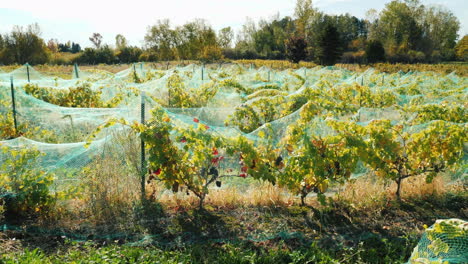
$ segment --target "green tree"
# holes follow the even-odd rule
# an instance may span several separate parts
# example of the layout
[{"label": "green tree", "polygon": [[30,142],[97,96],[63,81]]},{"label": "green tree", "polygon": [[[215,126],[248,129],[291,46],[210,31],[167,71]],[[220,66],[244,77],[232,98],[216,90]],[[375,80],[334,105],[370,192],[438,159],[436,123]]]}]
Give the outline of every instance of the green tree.
[{"label": "green tree", "polygon": [[129,63],[138,62],[141,55],[142,55],[143,51],[138,47],[130,46],[125,46],[127,47],[123,47],[116,52],[116,56],[118,60],[122,63]]},{"label": "green tree", "polygon": [[318,55],[319,63],[323,65],[334,65],[341,56],[342,52],[342,45],[339,33],[335,27],[331,23],[327,23],[322,33],[319,37],[318,42],[319,47],[318,48]]},{"label": "green tree", "polygon": [[377,40],[372,40],[374,41],[369,41],[366,47],[366,51],[365,52],[368,63],[374,63],[382,61],[386,60],[385,59],[385,51],[383,46],[381,42]]},{"label": "green tree", "polygon": [[385,6],[380,15],[377,28],[375,30],[377,31],[378,39],[381,40],[384,45],[394,45],[398,46],[403,43],[407,43],[409,49],[416,49],[419,41],[421,40],[422,30],[415,19],[415,15],[410,7],[404,2],[396,0],[393,0]]},{"label": "green tree", "polygon": [[303,37],[299,37],[291,36],[286,42],[286,55],[288,59],[295,63],[297,63],[302,60],[305,60],[307,56],[307,44],[304,39]]},{"label": "green tree", "polygon": [[449,60],[454,58],[455,54],[454,50],[458,36],[458,32],[460,28],[460,23],[456,16],[450,11],[440,6],[432,6],[427,8],[423,14],[423,18],[421,22],[424,34],[426,38],[425,46],[420,49],[430,56],[436,52],[438,52],[445,59]]},{"label": "green tree", "polygon": [[128,43],[127,44],[127,40],[123,35],[119,34],[117,35],[116,35],[115,39],[116,43],[116,47],[119,51],[120,50],[124,48],[127,47]]},{"label": "green tree", "polygon": [[81,55],[75,60],[80,63],[91,64],[100,64],[98,63],[110,64],[115,63],[116,59],[114,52],[108,45],[105,45],[98,49],[89,48],[85,48],[85,49]]},{"label": "green tree", "polygon": [[73,53],[77,53],[81,52],[81,46],[77,43],[72,42],[71,51]]},{"label": "green tree", "polygon": [[285,49],[285,42],[292,34],[294,26],[293,22],[288,16],[282,19],[276,18],[269,22],[265,20],[261,20],[259,23],[259,28],[253,35],[253,46],[261,58],[270,59],[284,59]]},{"label": "green tree", "polygon": [[145,36],[145,41],[147,48],[154,52],[157,56],[159,60],[171,60],[176,58],[177,54],[177,50],[175,49],[176,39],[176,34],[175,30],[171,29],[169,20],[159,20],[156,25],[149,28],[147,33]]}]

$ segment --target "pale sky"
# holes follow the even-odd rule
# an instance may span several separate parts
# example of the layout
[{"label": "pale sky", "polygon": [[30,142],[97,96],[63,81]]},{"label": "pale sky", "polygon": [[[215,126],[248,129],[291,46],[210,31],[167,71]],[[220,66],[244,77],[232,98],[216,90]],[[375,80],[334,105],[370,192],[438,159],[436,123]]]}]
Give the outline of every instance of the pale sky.
[{"label": "pale sky", "polygon": [[[158,19],[170,19],[172,25],[181,25],[196,18],[206,19],[216,30],[229,26],[233,27],[237,33],[248,17],[257,21],[261,18],[268,19],[279,13],[280,17],[293,15],[296,0],[163,0],[133,0],[127,1],[105,0],[28,0],[14,1],[0,0],[0,33],[10,32],[14,24],[24,26],[36,22],[41,26],[43,38],[47,40],[53,38],[63,42],[70,40],[78,43],[83,47],[91,46],[89,39],[93,32],[99,32],[103,37],[103,42],[114,45],[116,34],[123,34],[131,44],[141,46],[148,26],[155,24]],[[320,10],[329,14],[338,14],[349,13],[363,19],[367,10],[373,8],[379,11],[391,0],[314,0],[313,5]],[[438,4],[445,6],[457,16],[461,24],[460,37],[468,33],[468,0],[421,0],[425,5]]]}]

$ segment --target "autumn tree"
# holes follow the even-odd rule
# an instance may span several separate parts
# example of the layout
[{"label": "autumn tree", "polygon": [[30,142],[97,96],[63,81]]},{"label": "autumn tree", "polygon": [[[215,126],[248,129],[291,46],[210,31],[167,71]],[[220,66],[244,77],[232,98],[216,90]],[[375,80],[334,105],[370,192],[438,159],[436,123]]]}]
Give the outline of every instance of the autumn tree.
[{"label": "autumn tree", "polygon": [[456,51],[456,55],[459,60],[468,61],[468,35],[466,35],[461,39],[459,41],[455,49]]},{"label": "autumn tree", "polygon": [[302,36],[305,40],[307,38],[308,28],[308,26],[312,17],[316,11],[313,7],[312,4],[312,0],[297,0],[294,12],[294,16],[296,17],[296,31],[298,36]]},{"label": "autumn tree", "polygon": [[50,58],[50,52],[41,36],[41,29],[37,23],[29,25],[25,28],[18,26],[13,27],[13,29],[10,34],[5,34],[2,39],[1,44],[3,47],[0,51],[0,59],[3,63],[8,64],[18,63],[21,64],[27,63],[34,64],[40,64],[47,63]]},{"label": "autumn tree", "polygon": [[234,33],[231,27],[227,27],[221,29],[218,34],[218,39],[219,45],[223,48],[229,48],[231,45],[234,38]]},{"label": "autumn tree", "polygon": [[102,38],[103,38],[101,34],[99,33],[93,33],[93,35],[88,39],[92,42],[96,49],[99,49],[101,46],[102,42]]}]

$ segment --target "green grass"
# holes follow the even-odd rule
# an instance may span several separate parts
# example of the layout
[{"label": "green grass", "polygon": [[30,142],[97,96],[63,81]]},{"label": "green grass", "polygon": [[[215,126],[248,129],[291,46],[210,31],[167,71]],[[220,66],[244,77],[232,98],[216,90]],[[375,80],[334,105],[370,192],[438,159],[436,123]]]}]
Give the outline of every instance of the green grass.
[{"label": "green grass", "polygon": [[[182,209],[176,212],[164,210],[156,204],[147,205],[142,212],[136,214],[136,219],[147,219],[140,223],[127,217],[127,224],[133,223],[138,229],[128,228],[127,233],[108,225],[103,229],[86,229],[92,226],[84,224],[83,229],[71,229],[67,232],[61,233],[35,223],[18,224],[17,229],[0,232],[0,264],[9,263],[223,263],[403,263],[408,260],[424,229],[424,225],[431,226],[436,219],[453,218],[466,218],[468,197],[466,192],[448,192],[442,195],[436,195],[407,199],[401,202],[391,200],[375,204],[373,209],[368,206],[361,208],[352,206],[346,200],[337,200],[328,206],[315,208],[294,206],[258,207],[249,206],[229,209],[218,209],[209,205],[203,212],[193,208]],[[37,225],[35,230],[31,224]],[[122,231],[123,237],[118,235]]]},{"label": "green grass", "polygon": [[[290,249],[287,242],[282,242],[273,248],[269,248],[264,245],[256,245],[251,243],[231,244],[220,243],[205,245],[196,245],[179,248],[166,249],[153,246],[149,247],[133,247],[125,245],[113,245],[101,246],[91,243],[70,243],[55,252],[46,254],[40,249],[27,250],[4,254],[0,259],[0,263],[100,263],[208,263],[212,264],[217,263],[229,264],[240,263],[346,263],[400,263],[405,260],[398,250],[394,251],[388,249],[403,248],[401,243],[390,243],[384,240],[374,239],[368,243],[361,243],[358,247],[334,252],[325,250],[314,243],[309,246],[296,249]],[[370,244],[379,247],[370,249]]]}]

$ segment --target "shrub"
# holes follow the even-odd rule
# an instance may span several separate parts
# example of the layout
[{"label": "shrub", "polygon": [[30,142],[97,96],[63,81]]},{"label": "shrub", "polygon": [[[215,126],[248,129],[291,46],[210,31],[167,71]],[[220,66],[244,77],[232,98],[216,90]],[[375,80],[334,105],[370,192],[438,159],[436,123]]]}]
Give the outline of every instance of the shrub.
[{"label": "shrub", "polygon": [[111,64],[115,62],[116,60],[116,56],[115,58],[114,51],[107,45],[104,46],[97,49],[90,48],[86,48],[81,55],[77,58],[76,57],[76,62],[80,63],[89,64],[98,64],[102,63],[107,64]]},{"label": "shrub", "polygon": [[138,62],[143,52],[140,48],[136,47],[123,47],[117,52],[116,56],[119,62],[122,63],[129,63]]},{"label": "shrub", "polygon": [[31,149],[14,149],[7,147],[2,147],[0,150],[4,158],[1,162],[0,169],[0,200],[4,205],[5,214],[13,216],[34,216],[41,212],[46,212],[54,202],[55,200],[48,188],[53,184],[54,175],[39,169],[38,162],[41,152]]}]

